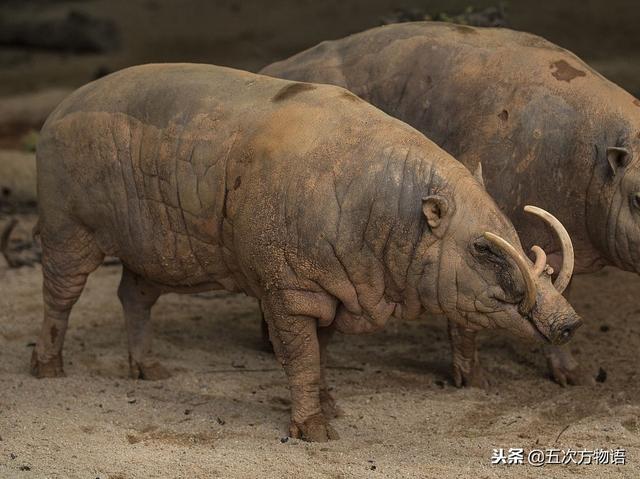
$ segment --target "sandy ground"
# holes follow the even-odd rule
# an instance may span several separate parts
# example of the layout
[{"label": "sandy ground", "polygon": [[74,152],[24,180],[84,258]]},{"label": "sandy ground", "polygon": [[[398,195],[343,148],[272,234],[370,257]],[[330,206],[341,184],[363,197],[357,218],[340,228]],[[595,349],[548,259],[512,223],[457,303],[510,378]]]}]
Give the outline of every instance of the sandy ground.
[{"label": "sandy ground", "polygon": [[[493,380],[491,391],[455,389],[449,376],[449,352],[442,320],[393,324],[382,335],[338,337],[331,346],[330,378],[344,415],[333,422],[342,439],[324,444],[310,444],[291,439],[281,442],[287,431],[289,400],[284,374],[260,342],[258,309],[254,299],[220,292],[193,296],[165,295],[154,308],[157,353],[174,376],[158,383],[127,379],[125,331],[116,292],[121,267],[103,265],[91,278],[71,317],[65,350],[66,378],[38,380],[28,374],[28,362],[41,319],[40,267],[11,269],[0,267],[0,478],[112,478],[289,477],[304,470],[304,477],[413,477],[439,478],[550,477],[640,477],[640,398],[637,377],[637,351],[640,344],[640,308],[637,299],[640,277],[612,270],[576,278],[572,301],[587,321],[571,346],[578,359],[595,373],[602,367],[607,379],[591,387],[560,387],[549,381],[544,360],[536,347],[490,333],[483,335],[481,357]],[[626,448],[627,466],[493,466],[489,463],[493,447],[588,449]],[[25,236],[34,217],[24,216],[16,237]]]}]

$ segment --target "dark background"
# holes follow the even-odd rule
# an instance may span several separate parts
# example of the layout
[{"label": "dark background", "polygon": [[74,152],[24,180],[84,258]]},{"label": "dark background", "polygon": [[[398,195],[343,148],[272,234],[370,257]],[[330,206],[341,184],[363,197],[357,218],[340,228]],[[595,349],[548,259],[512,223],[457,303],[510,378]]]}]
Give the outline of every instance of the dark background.
[{"label": "dark background", "polygon": [[640,2],[636,0],[561,0],[548,1],[512,0],[500,3],[496,0],[470,2],[463,0],[210,0],[3,0],[0,7],[0,96],[54,86],[78,86],[106,72],[145,62],[178,61],[204,62],[237,67],[254,71],[275,60],[283,58],[326,39],[334,39],[400,18],[416,18],[427,14],[437,18],[447,18],[471,10],[480,12],[489,7],[504,7],[507,25],[511,28],[533,32],[577,53],[604,74],[636,95],[640,94],[640,36],[637,30],[640,25]]}]

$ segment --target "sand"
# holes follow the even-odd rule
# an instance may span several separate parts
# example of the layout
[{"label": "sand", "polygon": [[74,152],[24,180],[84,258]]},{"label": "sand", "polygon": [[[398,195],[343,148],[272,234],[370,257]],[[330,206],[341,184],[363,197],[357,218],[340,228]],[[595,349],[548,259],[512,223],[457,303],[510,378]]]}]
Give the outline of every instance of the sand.
[{"label": "sand", "polygon": [[[150,382],[128,379],[125,329],[116,292],[120,274],[119,265],[103,266],[92,275],[72,314],[65,349],[66,378],[37,380],[28,374],[29,357],[41,322],[41,267],[10,269],[0,265],[0,477],[130,479],[134,478],[359,477],[491,478],[498,477],[640,477],[640,399],[637,377],[640,318],[637,296],[639,277],[613,270],[576,278],[571,301],[587,321],[571,344],[576,357],[595,375],[602,367],[607,379],[592,386],[562,388],[550,381],[539,347],[489,332],[483,335],[480,356],[493,381],[490,391],[453,388],[449,371],[449,352],[443,320],[391,324],[384,333],[370,336],[338,336],[331,346],[330,379],[344,415],[333,422],[342,439],[318,445],[286,438],[289,402],[284,374],[260,341],[258,306],[253,298],[221,292],[186,296],[164,295],[153,310],[157,354],[173,374],[169,380]],[[577,449],[626,448],[627,465],[491,466],[492,449],[509,447]],[[23,216],[16,237],[26,236],[34,216]]]}]

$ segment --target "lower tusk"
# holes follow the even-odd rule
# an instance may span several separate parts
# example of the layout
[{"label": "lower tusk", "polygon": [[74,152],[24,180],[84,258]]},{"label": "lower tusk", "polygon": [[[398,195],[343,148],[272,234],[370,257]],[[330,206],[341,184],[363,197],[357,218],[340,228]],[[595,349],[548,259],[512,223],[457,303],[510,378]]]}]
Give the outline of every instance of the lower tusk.
[{"label": "lower tusk", "polygon": [[569,283],[574,270],[574,252],[571,240],[569,234],[560,221],[548,212],[543,209],[534,206],[528,205],[523,210],[539,217],[553,229],[561,245],[562,255],[563,258],[561,267],[555,282],[554,283],[555,288],[561,293],[565,290]]},{"label": "lower tusk", "polygon": [[536,245],[535,245],[530,249],[535,255],[535,261],[533,269],[533,273],[534,277],[538,277],[545,269],[547,265],[546,262],[547,259],[546,254],[543,249]]}]

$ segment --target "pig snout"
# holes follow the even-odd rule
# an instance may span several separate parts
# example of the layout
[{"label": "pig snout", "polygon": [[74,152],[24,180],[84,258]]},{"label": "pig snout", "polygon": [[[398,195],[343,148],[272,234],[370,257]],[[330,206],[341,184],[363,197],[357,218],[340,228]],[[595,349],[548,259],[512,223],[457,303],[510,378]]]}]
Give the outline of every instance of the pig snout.
[{"label": "pig snout", "polygon": [[582,319],[575,313],[573,314],[565,315],[554,322],[554,326],[551,328],[550,341],[555,344],[563,344],[569,341],[573,336],[575,332],[582,324]]}]

